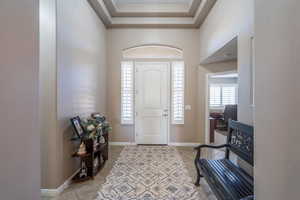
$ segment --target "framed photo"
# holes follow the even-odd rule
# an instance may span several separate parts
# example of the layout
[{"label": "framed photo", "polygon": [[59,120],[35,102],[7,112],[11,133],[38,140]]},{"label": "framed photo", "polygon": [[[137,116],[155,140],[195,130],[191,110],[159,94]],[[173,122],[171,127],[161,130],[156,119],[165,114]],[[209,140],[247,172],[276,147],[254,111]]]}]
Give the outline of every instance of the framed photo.
[{"label": "framed photo", "polygon": [[75,131],[79,138],[82,138],[84,134],[84,130],[81,124],[81,121],[79,116],[76,117],[72,118],[71,117],[71,122]]}]

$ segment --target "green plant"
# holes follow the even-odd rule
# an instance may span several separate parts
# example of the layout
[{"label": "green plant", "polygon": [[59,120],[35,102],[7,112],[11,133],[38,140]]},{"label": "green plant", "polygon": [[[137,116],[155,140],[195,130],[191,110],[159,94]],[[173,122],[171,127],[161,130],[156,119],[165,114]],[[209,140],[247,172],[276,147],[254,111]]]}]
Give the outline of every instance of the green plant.
[{"label": "green plant", "polygon": [[112,128],[109,123],[104,120],[106,119],[102,117],[100,118],[94,118],[90,117],[90,118],[83,119],[81,122],[86,134],[85,137],[85,139],[94,139],[102,135],[103,132],[110,131],[112,130]]}]

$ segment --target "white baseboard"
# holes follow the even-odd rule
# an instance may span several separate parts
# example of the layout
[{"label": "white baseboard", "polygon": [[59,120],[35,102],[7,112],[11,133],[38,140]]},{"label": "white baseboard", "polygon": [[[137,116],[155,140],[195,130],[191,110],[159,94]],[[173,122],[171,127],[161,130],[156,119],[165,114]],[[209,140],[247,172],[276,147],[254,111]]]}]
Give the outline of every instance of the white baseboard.
[{"label": "white baseboard", "polygon": [[136,145],[136,143],[130,142],[109,142],[109,145],[116,146],[125,146],[132,145]]},{"label": "white baseboard", "polygon": [[191,147],[195,147],[201,144],[199,143],[169,143],[169,146],[184,146]]},{"label": "white baseboard", "polygon": [[41,189],[41,197],[55,197],[59,195],[60,193],[59,194],[58,189]]},{"label": "white baseboard", "polygon": [[44,197],[55,197],[59,195],[61,193],[67,188],[68,188],[71,183],[72,180],[74,176],[78,173],[80,169],[79,169],[75,171],[75,173],[70,176],[62,185],[55,189],[41,189],[41,196]]}]

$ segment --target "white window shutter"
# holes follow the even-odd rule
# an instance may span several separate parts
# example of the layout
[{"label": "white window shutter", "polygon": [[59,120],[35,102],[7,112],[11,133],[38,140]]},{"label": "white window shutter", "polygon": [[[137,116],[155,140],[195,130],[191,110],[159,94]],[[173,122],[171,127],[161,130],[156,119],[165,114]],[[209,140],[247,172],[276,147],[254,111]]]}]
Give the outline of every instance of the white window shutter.
[{"label": "white window shutter", "polygon": [[210,93],[209,98],[210,96],[209,100],[210,106],[216,107],[218,106],[222,106],[221,99],[221,87],[219,86],[210,86]]},{"label": "white window shutter", "polygon": [[226,105],[232,105],[237,103],[237,85],[235,84],[211,84],[209,90],[209,103],[210,107],[222,107]]},{"label": "white window shutter", "polygon": [[236,103],[236,97],[235,90],[236,92],[236,87],[232,86],[223,86],[222,89],[222,104],[225,105],[232,105]]},{"label": "white window shutter", "polygon": [[184,78],[185,74],[184,71],[185,71],[184,66],[184,62],[180,61],[175,61],[177,62],[172,62],[172,110],[172,123],[175,124],[184,124],[184,89],[185,85],[184,82],[185,82]]},{"label": "white window shutter", "polygon": [[134,79],[134,69],[133,62],[127,61],[121,63],[121,123],[124,124],[133,124],[134,122],[134,83],[133,85]]}]

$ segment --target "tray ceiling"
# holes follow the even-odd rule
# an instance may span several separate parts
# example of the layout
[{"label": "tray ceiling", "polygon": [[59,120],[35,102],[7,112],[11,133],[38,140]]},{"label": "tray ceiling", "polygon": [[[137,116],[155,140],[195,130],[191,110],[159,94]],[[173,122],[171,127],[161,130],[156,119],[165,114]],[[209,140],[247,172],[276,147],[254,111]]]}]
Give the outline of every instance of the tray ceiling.
[{"label": "tray ceiling", "polygon": [[88,0],[106,26],[107,28],[122,27],[135,27],[178,28],[199,28],[217,0]]}]

